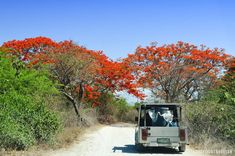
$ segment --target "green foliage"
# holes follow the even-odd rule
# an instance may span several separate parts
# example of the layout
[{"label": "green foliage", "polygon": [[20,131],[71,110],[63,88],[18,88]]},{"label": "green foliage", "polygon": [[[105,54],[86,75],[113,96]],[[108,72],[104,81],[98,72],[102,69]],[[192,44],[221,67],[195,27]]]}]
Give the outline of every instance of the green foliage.
[{"label": "green foliage", "polygon": [[139,106],[144,102],[136,102],[134,105],[135,110],[136,109],[140,107]]},{"label": "green foliage", "polygon": [[224,103],[235,106],[235,80],[233,79],[232,81],[228,82],[220,87],[220,89],[221,93],[219,97],[220,99],[219,103],[220,101],[220,103]]},{"label": "green foliage", "polygon": [[217,102],[226,104],[235,106],[235,75],[234,71],[230,73],[225,75],[222,79],[220,83],[221,83],[221,85],[214,89],[207,92],[204,98],[204,100],[209,101],[215,101]]},{"label": "green foliage", "polygon": [[190,137],[193,141],[197,143],[204,142],[207,138],[208,137],[212,137],[235,143],[235,117],[234,106],[216,102],[214,101],[202,101],[202,102],[187,104],[186,107],[186,117],[188,122],[188,126],[190,133]]},{"label": "green foliage", "polygon": [[188,120],[191,133],[193,138],[200,142],[204,139],[200,137],[205,135],[210,136],[224,140],[228,140],[233,143],[235,143],[235,111],[234,113],[235,107],[235,84],[234,73],[230,73],[225,75],[221,81],[221,85],[216,88],[206,92],[201,102],[197,103],[193,103],[186,106],[186,111],[187,115],[186,116]]},{"label": "green foliage", "polygon": [[117,101],[116,99],[116,103],[115,101],[117,108],[118,112],[117,113],[119,114],[121,121],[122,119],[125,114],[129,109],[129,107],[127,101],[124,99],[118,99]]},{"label": "green foliage", "polygon": [[48,141],[53,138],[53,137],[59,129],[60,123],[58,116],[53,112],[46,107],[45,102],[46,97],[53,96],[58,93],[54,85],[48,78],[48,76],[45,71],[38,71],[33,69],[25,68],[21,65],[19,65],[20,62],[13,64],[18,61],[14,59],[13,61],[9,60],[3,53],[0,53],[0,110],[0,146],[4,148],[11,149],[24,149],[29,147],[37,142]]},{"label": "green foliage", "polygon": [[[15,149],[17,150],[24,149],[34,144],[35,143],[35,139],[33,137],[32,131],[28,128],[30,127],[25,127],[23,124],[19,123],[13,119],[12,120],[9,116],[5,116],[3,117],[1,116],[0,135],[0,141],[1,147],[11,149]],[[2,114],[2,111],[1,112]]]},{"label": "green foliage", "polygon": [[228,82],[224,82],[224,84],[215,89],[208,91],[207,92],[204,97],[203,100],[206,101],[212,101],[220,103],[225,103],[223,104],[231,105],[235,106],[235,80]]},{"label": "green foliage", "polygon": [[116,121],[129,122],[134,122],[134,118],[136,115],[136,111],[134,107],[129,105],[125,99],[116,98],[115,95],[114,95],[110,93],[105,93],[107,94],[102,94],[100,98],[99,97],[99,102],[102,104],[97,107],[97,108],[99,116],[99,118],[98,116],[100,122],[112,122]]},{"label": "green foliage", "polygon": [[[34,136],[36,140],[41,142],[45,141],[49,141],[54,137],[55,133],[59,130],[60,126],[60,121],[57,115],[49,110],[43,105],[40,105],[35,108],[35,111],[32,117],[31,125],[32,127],[30,128],[33,128]],[[36,112],[38,113],[35,113]]]}]

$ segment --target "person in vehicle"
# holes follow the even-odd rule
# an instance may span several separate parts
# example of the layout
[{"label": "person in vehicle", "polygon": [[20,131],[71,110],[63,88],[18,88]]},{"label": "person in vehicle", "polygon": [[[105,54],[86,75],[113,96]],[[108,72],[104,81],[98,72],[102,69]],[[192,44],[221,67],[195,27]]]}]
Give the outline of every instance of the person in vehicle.
[{"label": "person in vehicle", "polygon": [[173,112],[170,111],[169,108],[161,108],[159,109],[153,108],[150,109],[149,108],[147,112],[146,110],[146,126],[151,126],[168,127],[176,127],[177,125],[176,120],[173,120]]}]

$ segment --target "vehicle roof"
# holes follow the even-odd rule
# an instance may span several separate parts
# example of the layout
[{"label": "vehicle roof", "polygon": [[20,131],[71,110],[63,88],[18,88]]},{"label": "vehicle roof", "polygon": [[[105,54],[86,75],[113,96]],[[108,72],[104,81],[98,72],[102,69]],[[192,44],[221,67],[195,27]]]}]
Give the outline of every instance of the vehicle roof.
[{"label": "vehicle roof", "polygon": [[160,106],[164,105],[169,106],[169,105],[173,106],[171,105],[180,106],[182,105],[179,103],[143,103],[142,105],[148,106],[155,105],[162,105]]}]

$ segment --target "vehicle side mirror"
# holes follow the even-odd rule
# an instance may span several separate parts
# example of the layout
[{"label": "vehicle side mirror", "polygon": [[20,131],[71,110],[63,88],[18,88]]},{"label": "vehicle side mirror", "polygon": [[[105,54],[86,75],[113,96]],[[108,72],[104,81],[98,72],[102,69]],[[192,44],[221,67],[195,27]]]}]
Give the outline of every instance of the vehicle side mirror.
[{"label": "vehicle side mirror", "polygon": [[138,122],[138,117],[135,117],[135,121]]}]

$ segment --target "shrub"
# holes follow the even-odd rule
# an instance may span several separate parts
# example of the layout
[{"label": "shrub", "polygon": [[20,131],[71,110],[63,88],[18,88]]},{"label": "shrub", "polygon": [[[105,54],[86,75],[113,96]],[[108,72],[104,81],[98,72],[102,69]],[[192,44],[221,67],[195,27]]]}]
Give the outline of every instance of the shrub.
[{"label": "shrub", "polygon": [[130,107],[128,111],[126,112],[124,118],[123,116],[123,121],[126,122],[128,122],[135,123],[135,117],[139,116],[138,115],[138,114],[137,110]]},{"label": "shrub", "polygon": [[34,111],[37,112],[32,117],[33,119],[31,125],[33,128],[34,136],[37,141],[43,142],[50,141],[54,136],[59,129],[60,127],[60,121],[56,113],[53,112],[49,110],[43,105],[40,105],[36,107]]},{"label": "shrub", "polygon": [[100,98],[99,99],[99,103],[101,103],[98,108],[97,106],[98,116],[98,120],[102,123],[107,123],[119,121],[124,122],[133,122],[137,112],[134,107],[129,105],[125,99],[121,98],[116,98],[114,94],[110,93],[106,93],[108,94],[102,94]]},{"label": "shrub", "polygon": [[50,96],[54,96],[57,92],[55,86],[48,78],[48,76],[45,71],[39,71],[32,69],[25,68],[15,59],[12,61],[6,58],[6,56],[2,53],[0,53],[0,120],[0,146],[7,149],[25,149],[29,147],[37,142],[48,141],[56,134],[60,126],[60,122],[57,114],[53,112],[46,107],[45,101],[46,97]]},{"label": "shrub", "polygon": [[126,116],[127,111],[128,113],[129,107],[127,101],[124,99],[119,99],[115,101],[115,105],[117,109],[116,115],[119,120],[120,121],[124,121]]},{"label": "shrub", "polygon": [[222,103],[218,103],[214,101],[204,101],[202,102],[194,103],[186,105],[186,118],[188,122],[189,132],[189,136],[194,143],[200,143],[205,141],[208,137],[212,137],[226,141],[229,141],[234,143],[235,139],[235,120],[234,107],[230,105],[227,105]]},{"label": "shrub", "polygon": [[35,139],[33,136],[33,134],[29,127],[27,127],[17,122],[12,119],[6,119],[6,116],[5,119],[1,119],[0,132],[0,146],[3,148],[20,150],[25,149],[34,144],[35,143]]}]

